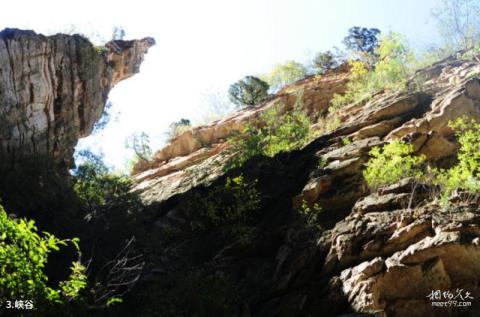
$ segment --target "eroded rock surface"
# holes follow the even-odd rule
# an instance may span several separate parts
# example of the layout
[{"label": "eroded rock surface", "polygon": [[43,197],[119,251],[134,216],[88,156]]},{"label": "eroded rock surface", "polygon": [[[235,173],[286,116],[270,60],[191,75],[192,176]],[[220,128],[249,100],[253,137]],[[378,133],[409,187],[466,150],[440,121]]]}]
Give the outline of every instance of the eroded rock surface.
[{"label": "eroded rock surface", "polygon": [[47,37],[32,31],[25,31],[14,29],[6,29],[0,32],[0,153],[2,161],[13,161],[23,156],[42,155],[53,156],[58,163],[66,167],[70,166],[72,162],[73,150],[78,138],[88,136],[101,115],[110,89],[118,82],[129,77],[138,72],[144,55],[155,42],[152,38],[130,41],[111,41],[104,47],[94,47],[84,36],[59,34]]},{"label": "eroded rock surface", "polygon": [[[244,249],[237,243],[224,245],[214,235],[209,242],[189,241],[190,246],[172,253],[159,251],[161,260],[153,264],[155,270],[166,271],[175,260],[197,259],[187,251],[203,249],[202,266],[216,272],[225,272],[246,289],[243,316],[351,316],[369,315],[382,316],[476,316],[480,314],[478,301],[468,308],[435,308],[427,297],[434,290],[467,290],[476,300],[480,295],[478,283],[480,279],[480,210],[477,205],[457,205],[451,210],[445,210],[435,203],[434,192],[424,184],[416,184],[409,178],[375,192],[369,192],[362,174],[371,148],[398,139],[412,143],[416,152],[424,155],[431,161],[455,157],[458,146],[448,122],[462,115],[480,119],[480,69],[478,63],[450,58],[418,72],[426,82],[421,90],[411,81],[410,89],[394,94],[380,93],[367,100],[343,108],[339,114],[341,124],[339,128],[321,136],[300,150],[280,154],[272,158],[254,157],[238,170],[225,173],[221,167],[226,136],[254,118],[276,101],[292,98],[291,89],[304,89],[306,100],[323,100],[314,107],[317,116],[322,116],[334,91],[341,91],[346,79],[337,73],[319,83],[310,78],[286,88],[276,98],[252,110],[239,112],[226,119],[181,135],[159,153],[152,164],[139,169],[136,176],[143,199],[152,207],[150,223],[152,232],[168,225],[188,223],[175,207],[193,191],[206,195],[211,188],[240,173],[248,179],[256,179],[262,199],[256,237]],[[306,225],[298,210],[305,204],[311,207],[318,203],[322,211],[319,217],[320,228],[312,228]],[[322,82],[337,87],[329,91],[315,90],[315,85],[322,88]]]}]

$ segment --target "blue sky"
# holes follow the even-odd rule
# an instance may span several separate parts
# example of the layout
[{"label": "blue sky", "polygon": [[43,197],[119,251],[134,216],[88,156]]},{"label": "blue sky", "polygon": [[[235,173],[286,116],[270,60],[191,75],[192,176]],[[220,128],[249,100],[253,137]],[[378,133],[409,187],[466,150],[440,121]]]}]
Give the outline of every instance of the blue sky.
[{"label": "blue sky", "polygon": [[124,148],[124,139],[133,132],[144,131],[148,133],[155,148],[161,147],[169,124],[182,118],[198,119],[205,110],[205,94],[210,91],[226,91],[231,83],[246,75],[265,73],[276,63],[292,59],[305,63],[309,62],[316,52],[339,46],[349,27],[354,25],[379,28],[383,32],[394,31],[406,35],[413,47],[422,48],[439,41],[434,22],[430,17],[431,8],[438,4],[439,0],[323,0],[202,0],[154,1],[150,0],[122,1],[99,0],[67,1],[31,1],[6,2],[0,12],[0,27],[28,28],[43,33],[52,33],[73,28],[90,36],[94,40],[109,39],[114,25],[124,27],[127,38],[155,37],[157,45],[151,49],[141,69],[141,73],[117,85],[110,94],[115,119],[100,133],[80,141],[80,146],[105,152],[105,162],[120,169],[133,154]]}]

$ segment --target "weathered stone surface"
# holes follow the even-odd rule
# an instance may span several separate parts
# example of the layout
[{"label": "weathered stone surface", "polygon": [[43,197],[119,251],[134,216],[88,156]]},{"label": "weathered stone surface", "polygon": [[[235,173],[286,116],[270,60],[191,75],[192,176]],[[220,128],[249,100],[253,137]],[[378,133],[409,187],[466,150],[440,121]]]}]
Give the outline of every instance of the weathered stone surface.
[{"label": "weathered stone surface", "polygon": [[[226,135],[257,117],[275,101],[283,100],[287,109],[295,103],[291,90],[305,88],[304,102],[312,106],[312,118],[327,109],[329,94],[323,99],[313,78],[308,78],[282,90],[274,99],[254,109],[239,112],[224,120],[191,131],[179,137],[158,154],[156,160],[136,176],[143,199],[157,211],[151,222],[163,226],[182,221],[172,221],[176,204],[192,191],[203,194],[226,178],[241,174],[257,179],[262,199],[261,220],[256,226],[259,234],[248,247],[242,248],[238,241],[222,245],[217,237],[209,244],[183,249],[169,263],[178,259],[191,258],[191,250],[218,247],[209,261],[201,263],[213,270],[229,270],[242,285],[248,285],[248,303],[250,316],[336,316],[362,314],[384,316],[454,316],[466,311],[432,307],[426,296],[436,289],[468,288],[475,298],[480,295],[478,284],[480,277],[480,215],[474,203],[463,207],[461,193],[451,202],[458,205],[449,214],[432,202],[434,198],[430,187],[407,178],[373,193],[366,185],[362,174],[371,148],[399,139],[412,143],[415,151],[433,162],[456,154],[458,148],[447,122],[463,114],[480,118],[480,82],[476,77],[479,69],[476,63],[453,60],[446,60],[423,71],[427,78],[424,91],[416,92],[418,87],[391,95],[382,92],[342,109],[339,114],[341,124],[339,128],[318,138],[300,150],[280,154],[272,158],[252,158],[243,167],[225,174],[222,168],[222,152]],[[303,202],[321,207],[315,229],[306,224],[299,212]],[[479,310],[472,307],[470,317]],[[323,84],[335,81],[323,78]]]},{"label": "weathered stone surface", "polygon": [[364,213],[375,211],[380,211],[398,209],[398,208],[407,207],[408,201],[410,197],[410,194],[406,193],[397,194],[393,193],[387,193],[389,194],[379,195],[373,194],[365,197],[358,201],[353,208],[353,212]]},{"label": "weathered stone surface", "polygon": [[153,38],[131,41],[113,41],[106,44],[106,49],[96,48],[86,39],[78,35],[73,36],[60,34],[47,37],[32,31],[25,31],[14,29],[5,29],[0,34],[0,154],[3,161],[10,161],[25,155],[52,155],[61,164],[67,167],[72,163],[73,148],[80,137],[89,136],[95,123],[101,116],[109,91],[116,83],[137,73],[144,55],[154,43]]},{"label": "weathered stone surface", "polygon": [[[479,293],[478,285],[466,281],[477,281],[480,276],[480,270],[478,264],[480,260],[480,249],[475,236],[465,240],[461,231],[443,231],[443,227],[438,227],[434,236],[428,236],[401,251],[363,263],[355,267],[344,270],[340,276],[344,285],[343,289],[353,307],[358,311],[365,312],[386,311],[387,315],[400,316],[406,311],[407,307],[416,307],[414,313],[421,317],[430,314],[441,314],[449,317],[453,312],[433,308],[430,302],[425,299],[433,290],[450,290],[455,294],[455,288],[464,289],[469,284],[468,292],[474,297]],[[373,267],[373,263],[384,263],[381,269],[373,270],[374,274],[364,274],[365,268]],[[469,224],[477,226],[479,224]]]},{"label": "weathered stone surface", "polygon": [[[297,82],[280,91],[273,99],[265,102],[252,109],[247,109],[237,112],[226,118],[204,126],[196,127],[179,135],[173,139],[160,151],[156,153],[153,166],[160,165],[169,160],[176,157],[189,155],[203,147],[225,142],[227,137],[231,135],[233,131],[241,130],[247,122],[252,122],[259,117],[262,112],[278,104],[282,104],[285,106],[282,111],[292,109],[296,102],[297,92],[302,91],[298,95],[302,97],[303,107],[312,118],[316,119],[320,113],[327,111],[332,96],[336,93],[340,93],[344,91],[347,79],[348,69],[341,69],[324,76],[313,76]],[[135,173],[141,172],[145,168],[136,168]]]},{"label": "weathered stone surface", "polygon": [[414,132],[425,134],[435,131],[443,136],[450,136],[454,133],[448,125],[449,122],[461,116],[467,116],[478,120],[480,117],[480,110],[478,106],[480,101],[476,93],[472,93],[480,88],[480,81],[477,77],[467,80],[464,84],[447,91],[434,100],[430,105],[431,110],[426,113],[422,118],[409,121],[391,132],[386,138],[389,139],[397,139]]}]

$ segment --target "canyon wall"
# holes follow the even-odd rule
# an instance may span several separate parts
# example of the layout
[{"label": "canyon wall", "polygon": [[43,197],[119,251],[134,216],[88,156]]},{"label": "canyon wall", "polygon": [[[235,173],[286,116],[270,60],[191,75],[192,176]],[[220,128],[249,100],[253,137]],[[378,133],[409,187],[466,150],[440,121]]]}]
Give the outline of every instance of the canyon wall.
[{"label": "canyon wall", "polygon": [[[280,153],[274,157],[255,156],[239,168],[226,172],[222,168],[222,153],[228,145],[224,140],[229,129],[237,129],[277,101],[285,100],[284,92],[294,88],[311,92],[303,95],[314,100],[325,98],[327,108],[332,94],[323,84],[342,78],[345,85],[346,74],[331,74],[320,81],[310,78],[287,88],[272,100],[249,110],[241,111],[225,119],[207,126],[198,127],[179,136],[157,154],[154,161],[136,174],[138,191],[151,209],[147,219],[149,232],[158,238],[149,284],[162,285],[165,276],[155,272],[183,273],[182,265],[212,276],[228,276],[242,292],[242,316],[479,316],[479,304],[480,222],[478,202],[458,200],[447,210],[439,204],[433,187],[416,184],[409,178],[375,192],[369,189],[362,174],[372,148],[393,140],[402,140],[413,145],[415,153],[424,155],[429,162],[452,166],[459,146],[449,122],[461,116],[480,120],[480,66],[477,61],[448,58],[419,71],[414,75],[425,80],[421,86],[415,85],[415,78],[411,78],[406,90],[395,92],[379,92],[369,98],[342,108],[337,114],[340,124],[337,129],[321,135],[303,148],[295,151]],[[228,226],[221,226],[202,235],[167,240],[163,232],[188,232],[191,219],[181,212],[184,204],[196,205],[204,197],[216,197],[228,179],[240,175],[255,182],[261,198],[261,205],[255,213],[254,233],[245,247],[240,240],[225,239]],[[453,292],[460,289],[474,297],[471,307],[435,307],[427,296],[439,290]],[[315,226],[306,224],[301,212],[304,205],[321,210]],[[315,109],[321,117],[325,109],[320,106]]]},{"label": "canyon wall", "polygon": [[52,156],[57,163],[65,167],[72,167],[74,147],[79,138],[88,136],[101,116],[110,90],[114,85],[138,72],[144,55],[155,42],[152,38],[129,41],[117,40],[109,42],[103,47],[95,47],[85,38],[79,35],[71,35],[59,34],[51,36],[45,36],[34,32],[15,29],[6,29],[0,32],[0,159],[4,162],[12,162],[25,156],[45,155]]}]

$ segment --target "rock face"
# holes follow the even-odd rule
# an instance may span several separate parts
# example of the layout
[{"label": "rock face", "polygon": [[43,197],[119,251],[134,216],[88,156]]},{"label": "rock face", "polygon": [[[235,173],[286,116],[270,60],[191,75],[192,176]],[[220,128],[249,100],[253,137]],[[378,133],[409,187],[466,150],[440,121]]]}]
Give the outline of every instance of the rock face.
[{"label": "rock face", "polygon": [[42,155],[53,156],[57,163],[66,167],[71,166],[73,150],[78,138],[88,136],[101,115],[110,89],[118,82],[129,77],[138,72],[145,53],[155,43],[152,38],[130,41],[110,41],[104,48],[94,47],[84,36],[59,34],[47,37],[32,31],[25,31],[14,29],[6,29],[0,32],[0,154],[2,161],[12,161],[23,156]]},{"label": "rock face", "polygon": [[248,123],[253,123],[265,111],[276,105],[282,105],[282,111],[287,111],[293,108],[299,97],[307,114],[314,120],[325,115],[328,111],[329,103],[334,94],[344,92],[348,77],[348,67],[344,66],[328,73],[324,76],[312,76],[297,82],[281,90],[276,96],[252,109],[239,111],[228,117],[205,126],[196,127],[177,136],[161,150],[156,153],[152,162],[140,162],[134,167],[133,174],[139,184],[137,189],[142,191],[147,202],[162,201],[177,193],[184,192],[199,182],[209,182],[216,178],[222,170],[219,166],[225,161],[224,151],[228,146],[226,138],[235,131],[239,131]]},{"label": "rock face", "polygon": [[[417,153],[424,154],[429,161],[448,164],[459,147],[447,122],[465,114],[480,121],[480,65],[476,62],[449,58],[420,71],[415,75],[424,79],[424,85],[418,88],[413,77],[407,90],[391,94],[380,92],[369,99],[344,107],[338,114],[339,128],[321,135],[299,150],[279,154],[272,158],[255,156],[239,168],[224,172],[226,138],[275,104],[282,103],[286,112],[301,98],[305,110],[313,120],[324,119],[333,94],[344,92],[349,69],[339,69],[320,77],[311,77],[288,86],[267,102],[206,126],[198,127],[179,135],[147,164],[137,165],[135,170],[136,188],[147,205],[136,229],[147,237],[142,245],[149,253],[142,279],[114,314],[120,316],[281,316],[480,316],[480,210],[478,202],[458,199],[448,211],[436,204],[434,188],[405,179],[372,193],[367,187],[362,174],[371,148],[398,139],[410,142]],[[14,161],[22,156],[51,155],[62,168],[70,166],[74,146],[78,138],[89,134],[101,114],[109,91],[116,83],[138,72],[143,56],[154,43],[153,39],[108,42],[104,48],[97,48],[80,36],[58,35],[47,37],[28,31],[8,29],[0,33],[0,163]],[[427,296],[433,292],[447,291],[457,296],[457,289],[472,307],[437,307]],[[232,183],[240,179],[250,182],[258,194],[240,195],[232,189]],[[195,216],[203,213],[213,219],[210,230],[193,231]],[[243,227],[231,221],[223,221],[221,212],[246,222]],[[243,215],[237,212],[247,205],[255,205],[255,210]],[[50,202],[63,187],[58,184],[46,201]],[[34,181],[41,188],[44,184],[43,174]],[[59,226],[68,228],[63,218]],[[312,223],[311,210],[317,210]]]},{"label": "rock face", "polygon": [[[181,229],[190,222],[179,211],[179,206],[193,197],[204,197],[231,177],[241,174],[246,178],[256,180],[262,198],[256,235],[247,247],[221,239],[221,229],[209,235],[170,243],[158,248],[157,260],[152,262],[151,279],[148,283],[162,283],[163,275],[156,279],[153,272],[183,272],[180,266],[197,267],[230,276],[244,291],[241,313],[232,316],[350,316],[370,315],[381,316],[479,316],[480,310],[477,299],[480,295],[480,209],[477,204],[458,204],[447,212],[434,203],[435,193],[422,185],[417,188],[410,178],[375,192],[369,192],[362,175],[371,148],[389,141],[399,139],[412,143],[416,152],[423,154],[432,162],[455,157],[458,145],[447,122],[463,115],[480,120],[480,65],[473,61],[461,61],[450,58],[420,71],[415,75],[427,79],[421,89],[415,86],[412,78],[410,89],[394,94],[380,93],[365,101],[343,108],[339,114],[341,124],[339,128],[316,139],[302,149],[288,153],[281,153],[273,158],[255,157],[246,162],[244,166],[225,175],[220,167],[226,136],[278,100],[293,98],[290,89],[304,89],[304,100],[324,100],[314,106],[317,116],[322,116],[334,92],[342,92],[347,77],[337,73],[316,82],[311,78],[287,88],[272,100],[252,110],[236,113],[231,117],[204,127],[200,127],[179,136],[157,155],[154,162],[136,170],[137,187],[150,207],[148,232],[156,232],[168,227]],[[459,288],[473,296],[472,307],[436,307],[427,296],[433,291],[449,291],[454,294]],[[320,205],[319,228],[309,228],[299,211],[305,203],[312,208],[316,204]],[[312,94],[316,85],[323,88]],[[333,87],[330,91],[321,85]]]}]

